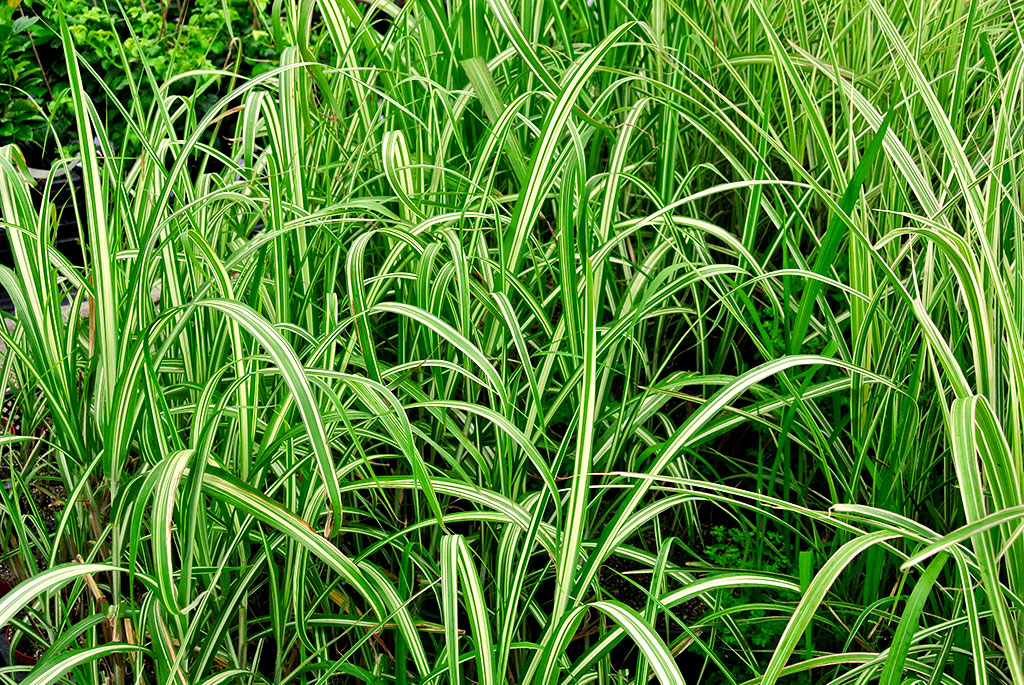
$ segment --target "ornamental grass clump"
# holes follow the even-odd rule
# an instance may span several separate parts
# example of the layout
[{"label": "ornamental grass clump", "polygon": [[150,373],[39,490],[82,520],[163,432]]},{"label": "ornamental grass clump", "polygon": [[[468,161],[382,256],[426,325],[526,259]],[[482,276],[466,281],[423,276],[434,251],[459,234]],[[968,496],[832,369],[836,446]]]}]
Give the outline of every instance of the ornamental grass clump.
[{"label": "ornamental grass clump", "polygon": [[[365,5],[348,0],[274,2],[272,22],[283,50],[275,68],[255,75],[213,70],[164,76],[145,69],[130,84],[149,108],[119,100],[58,13],[80,155],[56,162],[47,182],[32,184],[17,146],[0,150],[0,209],[15,264],[0,273],[15,310],[1,329],[0,392],[11,395],[21,428],[0,435],[0,561],[9,590],[0,599],[4,641],[39,651],[36,663],[0,667],[0,682],[223,683],[867,683],[1024,683],[1020,598],[1024,590],[1024,412],[1021,109],[1023,69],[1017,9],[1004,3],[750,2],[426,0]],[[84,268],[53,247],[59,213],[78,218]],[[77,179],[75,202],[62,210],[51,201],[58,174]],[[97,97],[119,111],[114,132],[98,114]]]}]

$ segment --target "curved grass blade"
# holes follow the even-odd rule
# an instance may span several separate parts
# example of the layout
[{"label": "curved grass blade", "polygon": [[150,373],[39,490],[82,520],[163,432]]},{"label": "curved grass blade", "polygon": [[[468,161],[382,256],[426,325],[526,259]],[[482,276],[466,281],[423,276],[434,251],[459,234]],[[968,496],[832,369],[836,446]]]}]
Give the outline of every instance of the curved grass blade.
[{"label": "curved grass blade", "polygon": [[388,615],[385,604],[358,566],[342,553],[329,541],[296,515],[268,497],[246,485],[229,474],[209,466],[203,478],[203,487],[214,497],[232,505],[244,512],[282,532],[290,538],[307,549],[340,575],[368,601],[376,615],[381,620]]},{"label": "curved grass blade", "polygon": [[766,669],[761,682],[765,685],[775,685],[781,676],[782,671],[801,638],[804,634],[829,590],[840,574],[858,555],[876,544],[892,539],[899,536],[886,530],[861,536],[845,544],[831,556],[814,578],[804,593],[785,629]]},{"label": "curved grass blade", "polygon": [[22,681],[22,685],[49,685],[59,680],[68,673],[85,664],[116,654],[127,654],[148,652],[143,647],[125,643],[109,643],[95,647],[84,648],[62,653],[60,658],[52,660],[45,659],[31,669],[27,677]]},{"label": "curved grass blade", "polygon": [[342,506],[337,477],[321,414],[318,409],[302,364],[293,349],[266,319],[245,304],[227,300],[204,300],[197,305],[221,311],[239,324],[265,347],[275,362],[292,394],[308,435],[320,474],[324,482],[333,515],[328,528],[330,535],[336,531],[342,520]]},{"label": "curved grass blade", "polygon": [[0,625],[6,625],[22,610],[31,604],[33,600],[74,580],[86,575],[107,572],[120,572],[124,570],[114,565],[104,564],[72,564],[62,565],[46,570],[31,578],[20,583],[0,599]]}]

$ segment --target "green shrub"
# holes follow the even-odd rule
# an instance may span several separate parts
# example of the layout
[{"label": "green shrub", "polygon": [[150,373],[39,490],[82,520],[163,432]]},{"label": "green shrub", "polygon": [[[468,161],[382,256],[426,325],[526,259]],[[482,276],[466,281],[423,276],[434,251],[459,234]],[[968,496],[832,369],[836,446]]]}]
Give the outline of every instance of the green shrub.
[{"label": "green shrub", "polygon": [[38,18],[18,14],[20,0],[10,0],[0,5],[0,145],[13,141],[30,144],[39,144],[42,140],[41,134],[44,130],[46,97],[47,91],[42,70],[34,57],[31,37]]},{"label": "green shrub", "polygon": [[[70,155],[77,147],[66,69],[61,58],[61,42],[57,22],[59,14],[64,16],[83,62],[95,72],[95,78],[86,78],[86,89],[111,135],[112,142],[121,154],[132,155],[140,142],[124,121],[123,115],[114,102],[147,114],[153,106],[154,91],[150,84],[160,84],[180,74],[221,70],[249,78],[276,66],[281,49],[270,30],[269,0],[201,0],[187,4],[184,15],[174,16],[179,8],[170,2],[131,3],[123,7],[98,0],[67,0],[26,3],[29,12],[9,22],[12,30],[2,44],[9,82],[27,91],[29,96],[13,100],[7,105],[9,126],[0,127],[0,135],[19,143],[46,147],[46,157],[57,153],[58,141]],[[196,113],[201,117],[229,87],[230,77],[197,76],[178,80],[163,94],[198,99]],[[8,15],[16,9],[7,7]]]}]

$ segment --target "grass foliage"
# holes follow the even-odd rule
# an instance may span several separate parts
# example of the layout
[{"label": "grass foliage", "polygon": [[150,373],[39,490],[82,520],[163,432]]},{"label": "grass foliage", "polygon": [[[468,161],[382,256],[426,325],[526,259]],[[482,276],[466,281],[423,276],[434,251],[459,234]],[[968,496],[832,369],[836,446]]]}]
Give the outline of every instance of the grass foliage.
[{"label": "grass foliage", "polygon": [[[1003,0],[884,2],[625,0],[417,0],[368,8],[351,0],[282,0],[275,28],[288,44],[277,68],[252,78],[203,72],[191,97],[148,72],[130,86],[147,98],[113,99],[141,152],[125,156],[89,99],[104,75],[76,56],[73,33],[61,31],[81,150],[33,190],[14,146],[0,153],[0,209],[17,265],[0,275],[18,310],[0,333],[6,351],[0,385],[15,394],[25,434],[3,437],[0,550],[13,590],[0,599],[0,620],[17,646],[35,645],[44,654],[25,682],[47,683],[66,673],[78,683],[762,683],[1024,683],[1024,316],[1021,5]],[[52,180],[65,169],[77,179],[86,268],[76,268],[53,247]],[[234,88],[211,109],[202,94],[234,78]]]}]

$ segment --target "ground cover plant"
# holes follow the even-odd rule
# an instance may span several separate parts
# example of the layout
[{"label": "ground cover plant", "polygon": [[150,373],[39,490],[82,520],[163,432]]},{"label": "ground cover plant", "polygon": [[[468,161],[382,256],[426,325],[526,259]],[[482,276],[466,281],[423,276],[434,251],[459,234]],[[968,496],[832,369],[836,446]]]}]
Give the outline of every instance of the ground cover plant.
[{"label": "ground cover plant", "polygon": [[[187,94],[194,98],[193,110],[202,116],[236,81],[212,77],[212,71],[224,70],[245,78],[271,69],[279,62],[282,29],[267,11],[267,0],[202,0],[182,3],[165,0],[124,5],[96,0],[68,0],[61,3],[13,0],[0,9],[0,145],[15,143],[33,167],[48,168],[54,160],[78,153],[73,99],[70,93],[59,25],[61,17],[66,21],[82,64],[101,75],[102,83],[91,78],[82,82],[107,135],[122,155],[137,155],[141,146],[134,129],[123,122],[123,108],[141,120],[152,105],[153,90],[135,87],[147,70],[167,86],[163,94]],[[112,103],[119,99],[122,109]]]},{"label": "ground cover plant", "polygon": [[[0,153],[0,210],[17,266],[0,272],[16,312],[5,320],[0,390],[10,393],[0,445],[0,625],[13,653],[36,660],[0,669],[2,682],[151,683],[1010,683],[1022,685],[1024,293],[1021,289],[1021,5],[1013,2],[758,2],[429,0],[363,5],[346,0],[272,2],[271,20],[285,46],[277,67],[255,76],[212,70],[167,78],[142,69],[128,87],[149,97],[147,109],[122,100],[78,48],[69,18],[56,10],[80,154],[57,162],[48,181],[34,186],[14,145]],[[53,247],[52,179],[64,171],[81,185],[72,211],[83,229],[82,269]],[[93,98],[103,91],[120,116],[99,117]]]}]

